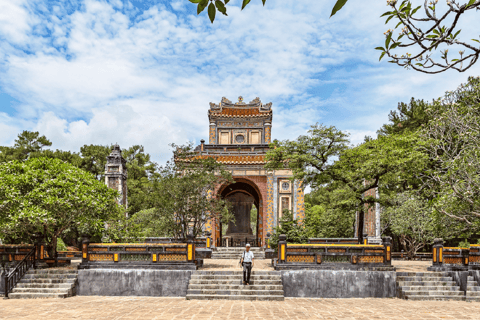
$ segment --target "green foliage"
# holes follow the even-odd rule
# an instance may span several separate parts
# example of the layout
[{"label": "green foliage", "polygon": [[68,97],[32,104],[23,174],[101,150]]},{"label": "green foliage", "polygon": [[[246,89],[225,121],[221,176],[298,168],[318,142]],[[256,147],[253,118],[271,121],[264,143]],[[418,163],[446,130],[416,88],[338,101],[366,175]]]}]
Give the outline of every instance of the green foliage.
[{"label": "green foliage", "polygon": [[289,209],[285,209],[282,216],[279,221],[279,226],[274,229],[273,233],[270,238],[270,245],[272,249],[276,250],[278,246],[279,235],[285,234],[287,239],[287,243],[296,243],[296,244],[308,242],[308,236],[306,231],[304,227],[299,223],[298,219],[293,219],[293,214]]},{"label": "green foliage", "polygon": [[465,248],[470,248],[470,244],[471,245],[468,240],[469,239],[464,239],[464,241],[459,242],[458,247]]},{"label": "green foliage", "polygon": [[330,18],[331,17],[336,14],[339,10],[341,10],[348,0],[337,0],[332,10],[331,14]]},{"label": "green foliage", "polygon": [[280,142],[275,140],[271,145],[272,148],[268,152],[266,156],[267,163],[265,169],[275,169],[288,168],[292,170],[295,178],[303,181],[304,185],[311,184],[314,186],[325,183],[328,178],[327,172],[330,168],[332,159],[340,155],[347,148],[348,138],[348,134],[344,133],[332,126],[328,127],[321,124],[314,124],[306,135],[299,136],[294,142],[288,140]]},{"label": "green foliage", "polygon": [[13,147],[0,147],[0,163],[13,160],[24,160],[28,159],[31,154],[41,152],[44,147],[52,145],[52,143],[44,136],[40,136],[38,132],[23,131],[17,138]]},{"label": "green foliage", "polygon": [[50,250],[56,249],[56,239],[60,237],[65,230],[75,227],[87,229],[92,232],[102,232],[106,222],[113,213],[118,212],[119,208],[115,201],[117,193],[97,180],[90,174],[69,164],[56,159],[40,158],[34,158],[24,161],[11,161],[0,164],[0,232],[10,244],[21,241],[33,243],[35,234],[41,234],[47,243]]},{"label": "green foliage", "polygon": [[172,224],[173,220],[169,217],[161,214],[160,210],[153,208],[138,211],[132,218],[132,223],[136,224],[139,230],[139,237],[173,237],[173,233],[170,232],[173,228]]},{"label": "green foliage", "polygon": [[427,110],[432,118],[427,127],[422,132],[422,138],[427,142],[423,149],[435,166],[424,173],[424,189],[428,190],[434,206],[437,211],[464,224],[469,229],[478,232],[480,228],[480,101],[480,77],[470,77],[467,83],[460,86],[457,90],[447,92],[443,98],[434,101],[432,107]]},{"label": "green foliage", "polygon": [[347,188],[340,183],[333,182],[314,190],[305,196],[305,217],[304,221],[305,229],[309,238],[313,237],[328,238],[339,238],[343,237],[350,238],[354,236],[355,211],[357,202],[353,193]]},{"label": "green foliage", "polygon": [[56,250],[59,251],[66,251],[68,250],[66,245],[62,239],[61,238],[57,238],[57,245]]},{"label": "green foliage", "polygon": [[377,131],[377,135],[387,135],[407,133],[416,131],[427,125],[427,124],[431,119],[431,115],[427,114],[427,110],[431,105],[423,100],[415,100],[413,97],[408,104],[402,102],[398,104],[397,110],[390,111],[389,118],[390,123],[383,125],[381,129]]},{"label": "green foliage", "polygon": [[179,146],[171,144],[174,149],[174,158],[164,166],[159,168],[160,178],[155,190],[155,210],[154,215],[158,215],[159,219],[164,219],[167,232],[177,238],[185,239],[188,233],[192,233],[195,237],[201,234],[206,222],[214,217],[226,225],[235,218],[229,210],[228,202],[218,197],[212,197],[211,192],[219,185],[233,182],[230,172],[226,171],[223,166],[211,157],[205,158],[198,157],[191,145]]}]

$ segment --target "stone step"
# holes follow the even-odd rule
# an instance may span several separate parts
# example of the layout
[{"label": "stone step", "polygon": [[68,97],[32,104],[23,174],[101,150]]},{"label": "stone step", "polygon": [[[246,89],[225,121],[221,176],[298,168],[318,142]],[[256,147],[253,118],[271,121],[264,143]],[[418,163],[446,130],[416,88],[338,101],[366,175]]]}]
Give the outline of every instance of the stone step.
[{"label": "stone step", "polygon": [[41,283],[17,283],[17,288],[60,288],[69,289],[73,287],[74,285],[73,281],[72,283],[61,283],[57,284]]},{"label": "stone step", "polygon": [[[220,280],[216,280],[214,281],[210,279],[205,279],[201,280],[191,279],[189,283],[191,284],[200,285],[206,284],[225,285],[242,285],[243,283],[242,279],[240,278],[238,279]],[[253,280],[253,282],[251,278],[250,285],[282,285],[282,283],[281,279],[277,280]]]},{"label": "stone step", "polygon": [[476,297],[466,296],[465,299],[466,301],[471,302],[480,302],[480,297]]},{"label": "stone step", "polygon": [[404,295],[409,297],[414,296],[420,295],[421,296],[464,296],[464,292],[462,291],[457,291],[445,290],[441,291],[437,290],[435,291],[431,291],[425,290],[419,291],[407,290],[409,291],[404,291]]},{"label": "stone step", "polygon": [[467,288],[466,295],[466,296],[475,297],[480,297],[480,291],[469,291]]},{"label": "stone step", "polygon": [[449,277],[448,272],[396,272],[397,278],[399,277],[406,276],[418,276],[437,277]]},{"label": "stone step", "polygon": [[189,300],[194,300],[192,299],[201,300],[247,300],[256,301],[254,300],[263,301],[284,301],[284,296],[270,295],[214,295],[216,294],[210,295],[191,295],[187,294],[186,299]]},{"label": "stone step", "polygon": [[53,293],[57,294],[58,293],[62,293],[71,294],[71,288],[23,288],[17,287],[12,290],[13,293]]},{"label": "stone step", "polygon": [[[225,271],[216,271],[200,270],[195,272],[195,275],[239,275],[243,276],[243,270]],[[281,272],[277,271],[258,271],[252,270],[251,275],[277,275],[281,276]]]},{"label": "stone step", "polygon": [[457,285],[455,281],[440,281],[442,282],[436,281],[397,281],[397,285],[400,287],[407,286],[453,286]]},{"label": "stone step", "polygon": [[29,274],[28,273],[24,275],[23,279],[75,279],[77,276],[77,274],[62,274],[50,273],[52,274],[47,273]]},{"label": "stone step", "polygon": [[401,290],[404,291],[447,291],[445,290],[452,291],[456,291],[460,290],[460,287],[458,286],[404,286],[406,287],[401,287]]},{"label": "stone step", "polygon": [[397,276],[397,281],[438,281],[436,282],[445,281],[453,281],[453,278],[451,277],[411,277]]},{"label": "stone step", "polygon": [[474,277],[472,276],[468,276],[467,279],[467,281],[475,281]]},{"label": "stone step", "polygon": [[441,301],[446,301],[450,300],[461,301],[465,300],[465,296],[456,296],[436,295],[438,296],[432,295],[415,295],[411,296],[406,296],[405,299],[410,300],[424,301],[428,300]]},{"label": "stone step", "polygon": [[13,292],[8,295],[10,299],[26,299],[47,298],[64,298],[68,297],[68,294],[64,293],[13,293]]},{"label": "stone step", "polygon": [[229,290],[207,289],[201,289],[197,290],[191,289],[187,289],[187,295],[200,295],[198,294],[207,295],[241,295],[246,296],[244,295],[251,296],[249,295],[259,296],[264,295],[281,296],[285,295],[283,290],[250,290],[246,289],[236,290]]},{"label": "stone step", "polygon": [[467,281],[467,286],[477,286],[478,285],[476,281]]},{"label": "stone step", "polygon": [[189,284],[188,289],[196,290],[207,289],[214,290],[212,289],[225,290],[283,290],[283,286],[281,285],[255,285],[251,284],[247,286],[242,284],[231,285],[229,284]]},{"label": "stone step", "polygon": [[467,291],[480,291],[480,286],[467,286]]},{"label": "stone step", "polygon": [[[227,280],[231,279],[233,280],[238,279],[242,279],[243,278],[242,274],[222,275],[200,275],[192,274],[191,277],[192,280]],[[264,275],[252,274],[250,277],[251,280],[280,280],[282,276],[278,275]]]},{"label": "stone step", "polygon": [[74,275],[78,274],[78,270],[74,269],[31,269],[26,273],[29,274],[76,274]]},{"label": "stone step", "polygon": [[48,284],[48,283],[52,284],[69,283],[75,283],[76,279],[27,279],[23,278],[18,282],[21,283],[44,283]]}]

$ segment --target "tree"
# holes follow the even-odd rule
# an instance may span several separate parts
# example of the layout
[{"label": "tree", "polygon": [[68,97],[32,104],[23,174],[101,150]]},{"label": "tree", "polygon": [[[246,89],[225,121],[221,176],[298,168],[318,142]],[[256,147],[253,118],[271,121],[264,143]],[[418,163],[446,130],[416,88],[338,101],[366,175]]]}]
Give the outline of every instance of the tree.
[{"label": "tree", "polygon": [[424,181],[424,189],[429,190],[434,200],[435,209],[453,219],[463,222],[472,229],[478,229],[480,225],[480,110],[480,77],[470,77],[467,83],[460,86],[457,90],[447,92],[444,98],[435,100],[429,111],[433,119],[423,131],[422,136],[427,142],[423,149],[431,161],[437,164],[434,168],[423,175]]},{"label": "tree", "polygon": [[432,244],[434,239],[439,237],[448,238],[455,234],[458,228],[450,222],[445,219],[445,216],[436,215],[434,210],[427,200],[418,195],[416,192],[404,192],[396,195],[393,200],[393,205],[385,208],[382,212],[382,219],[384,224],[388,224],[391,231],[398,236],[401,244],[410,259],[413,259],[416,252],[428,244]]},{"label": "tree", "polygon": [[[440,13],[436,6],[439,0],[424,1],[423,8],[426,14],[422,17],[414,16],[423,6],[413,6],[414,1],[404,0],[398,5],[399,0],[387,0],[387,4],[393,10],[385,12],[381,17],[387,16],[386,24],[393,19],[399,21],[393,29],[387,30],[384,34],[386,38],[384,47],[375,48],[382,51],[379,61],[386,55],[391,58],[390,62],[409,69],[413,69],[420,72],[432,74],[439,73],[451,69],[461,72],[465,71],[478,61],[480,53],[480,47],[472,42],[461,41],[457,39],[461,31],[456,29],[462,15],[471,10],[480,8],[480,0],[454,0],[446,0],[447,10]],[[193,0],[189,1],[197,5],[197,14],[200,14],[208,5],[208,14],[212,24],[217,10],[226,16],[226,6],[230,0],[209,0]],[[459,57],[452,59],[448,57],[449,48],[440,52],[440,61],[433,58],[431,52],[441,45],[449,46],[454,45],[459,48]],[[344,7],[348,0],[337,0],[332,10],[330,18]],[[394,54],[393,50],[403,49],[418,50],[414,54],[406,52],[400,55]],[[393,32],[400,27],[401,32],[397,38],[393,38]],[[252,0],[243,0],[241,9],[243,10]],[[405,42],[399,41],[404,37],[409,40]],[[480,42],[478,38],[470,41]],[[262,0],[264,6],[267,0]],[[465,54],[468,49],[469,53]]]},{"label": "tree", "polygon": [[329,183],[314,189],[309,194],[305,195],[305,215],[304,224],[308,237],[331,238],[350,238],[354,236],[355,211],[357,204],[354,193],[347,187],[340,182],[331,181]]},{"label": "tree", "polygon": [[431,105],[423,100],[416,100],[412,98],[409,104],[402,102],[398,103],[397,110],[392,110],[389,115],[389,119],[390,123],[384,125],[377,132],[378,135],[384,135],[401,134],[405,132],[414,132],[427,125],[427,124],[431,119],[431,117],[427,110]]},{"label": "tree", "polygon": [[288,168],[292,170],[295,178],[303,181],[304,185],[310,184],[315,185],[324,183],[329,176],[324,174],[329,170],[333,158],[339,156],[342,152],[348,148],[348,134],[344,133],[332,126],[328,127],[321,124],[314,124],[306,135],[299,136],[295,141],[286,140],[281,142],[275,140],[271,145],[272,149],[267,152],[266,158],[267,162],[265,166],[266,169]]},{"label": "tree", "polygon": [[160,179],[155,188],[155,210],[152,216],[163,220],[168,228],[168,233],[177,238],[186,239],[187,234],[191,233],[196,237],[202,233],[206,222],[214,217],[226,224],[234,219],[230,211],[228,202],[216,196],[212,196],[211,192],[224,183],[234,183],[229,171],[224,170],[223,165],[211,157],[197,155],[192,149],[192,145],[181,146],[173,145],[174,151],[173,159],[164,166],[159,168]]},{"label": "tree", "polygon": [[24,160],[29,158],[32,153],[38,153],[42,151],[45,146],[50,146],[53,144],[44,136],[40,136],[38,132],[23,131],[16,139],[13,147],[8,147],[0,146],[0,162],[3,162],[13,160]]},{"label": "tree", "polygon": [[293,214],[289,209],[285,209],[282,216],[279,221],[279,226],[274,229],[269,241],[269,243],[272,249],[277,249],[279,239],[279,235],[285,234],[287,243],[293,243],[298,244],[303,243],[307,243],[308,237],[306,232],[303,226],[299,223],[298,219],[293,219]]},{"label": "tree", "polygon": [[0,164],[0,233],[10,242],[26,241],[34,244],[34,234],[42,235],[47,244],[47,248],[51,255],[55,255],[56,245],[56,240],[66,230],[73,227],[85,229],[95,232],[100,232],[104,230],[106,222],[121,209],[115,202],[117,193],[97,180],[90,174],[58,159],[40,158],[33,158],[22,162],[16,160]]},{"label": "tree", "polygon": [[[480,0],[469,0],[460,4],[460,0],[447,0],[447,8],[445,12],[439,13],[436,6],[439,0],[432,0],[429,5],[427,0],[424,3],[425,17],[414,16],[422,6],[413,7],[411,0],[403,0],[398,7],[398,0],[387,0],[388,5],[393,9],[381,15],[387,17],[386,23],[393,19],[398,21],[394,29],[390,29],[385,32],[385,46],[375,48],[381,51],[380,60],[386,55],[391,58],[390,62],[425,73],[432,74],[439,73],[451,69],[461,72],[465,71],[478,61],[480,53],[480,47],[473,43],[468,43],[457,39],[461,31],[456,29],[458,23],[462,15],[468,11],[480,8]],[[449,46],[454,45],[459,51],[459,55],[454,59],[448,57],[449,48],[441,51],[440,62],[432,57],[431,50],[437,50],[440,45]],[[393,54],[391,50],[408,47],[411,52],[416,50],[416,53]],[[392,33],[401,26],[399,35],[395,40]],[[408,40],[404,42],[400,41],[404,36]],[[471,40],[480,43],[478,39]],[[465,54],[466,49],[470,52]]]}]

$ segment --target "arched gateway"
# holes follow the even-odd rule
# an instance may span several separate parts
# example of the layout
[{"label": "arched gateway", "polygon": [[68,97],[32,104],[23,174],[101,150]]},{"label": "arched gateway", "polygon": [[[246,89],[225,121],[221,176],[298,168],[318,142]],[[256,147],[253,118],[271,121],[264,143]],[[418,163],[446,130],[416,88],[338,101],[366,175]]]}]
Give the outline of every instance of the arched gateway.
[{"label": "arched gateway", "polygon": [[[286,170],[266,171],[264,167],[266,152],[270,149],[268,145],[271,141],[272,114],[271,103],[263,104],[258,97],[249,103],[243,102],[243,98],[239,96],[239,102],[233,103],[224,97],[219,104],[210,103],[209,118],[210,123],[209,138],[209,143],[205,144],[203,139],[196,150],[202,156],[215,157],[217,161],[223,163],[232,173],[235,183],[228,185],[221,185],[216,188],[215,195],[231,201],[236,220],[236,224],[230,223],[223,236],[221,224],[214,219],[206,224],[205,231],[212,232],[213,242],[216,246],[223,246],[225,238],[232,240],[246,239],[259,246],[264,244],[266,234],[276,227],[284,209],[290,209],[296,218],[303,220],[304,216],[304,205],[303,188],[299,183],[291,181],[292,171]],[[251,209],[255,205],[257,214],[255,228],[250,223]]]}]

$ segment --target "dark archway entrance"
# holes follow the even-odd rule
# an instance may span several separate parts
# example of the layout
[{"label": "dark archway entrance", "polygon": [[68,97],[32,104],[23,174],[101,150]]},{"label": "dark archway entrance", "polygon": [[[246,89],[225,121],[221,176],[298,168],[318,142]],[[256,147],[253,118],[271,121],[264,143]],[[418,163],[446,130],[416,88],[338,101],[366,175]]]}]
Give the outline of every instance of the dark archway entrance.
[{"label": "dark archway entrance", "polygon": [[[223,237],[222,245],[226,246],[228,241],[228,246],[244,246],[247,241],[249,243],[253,246],[261,246],[261,240],[259,236],[259,219],[261,219],[261,213],[259,209],[261,202],[261,196],[256,187],[251,181],[238,181],[235,183],[227,186],[220,190],[220,196],[226,200],[230,201],[235,219],[235,223],[231,222],[226,229],[225,235]],[[256,216],[251,216],[252,208],[257,208],[252,212],[256,212]],[[255,220],[254,228],[253,230],[251,220]],[[222,230],[222,225],[219,229]]]}]

